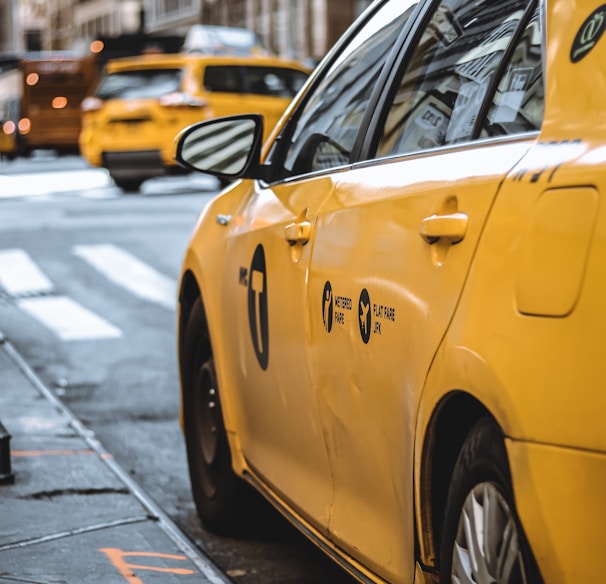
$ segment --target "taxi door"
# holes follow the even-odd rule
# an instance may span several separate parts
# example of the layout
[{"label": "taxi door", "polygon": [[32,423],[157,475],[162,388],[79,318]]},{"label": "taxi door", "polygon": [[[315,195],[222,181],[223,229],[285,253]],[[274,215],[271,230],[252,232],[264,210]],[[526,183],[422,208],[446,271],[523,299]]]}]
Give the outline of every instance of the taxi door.
[{"label": "taxi door", "polygon": [[[525,50],[508,52],[512,61],[499,69],[495,64],[504,54],[491,39],[483,52],[481,40],[487,28],[486,14],[469,12],[469,3],[450,2],[453,12],[446,20],[439,5],[428,30],[440,30],[440,51],[431,48],[432,41],[424,36],[410,63],[426,63],[404,78],[387,116],[377,154],[386,158],[361,164],[336,178],[335,189],[319,213],[309,276],[310,358],[313,385],[321,388],[320,404],[335,491],[329,533],[337,546],[359,557],[387,581],[412,581],[414,568],[413,455],[417,408],[430,364],[453,316],[485,221],[504,177],[535,143],[538,124],[526,124],[532,112],[520,117],[515,108],[531,103],[538,88],[519,76],[540,70],[541,62],[537,17],[528,23],[530,10],[522,14],[525,2],[503,2],[502,11],[494,14],[495,39],[515,38],[514,32],[519,25]],[[489,116],[483,125],[485,132],[521,133],[506,140],[474,141],[472,132],[490,74],[503,76],[496,96],[487,98]],[[434,69],[422,53],[428,46],[437,63]],[[453,107],[449,92],[458,87],[460,92]],[[461,35],[462,50],[456,53],[457,35]],[[470,39],[476,22],[479,40]],[[454,68],[443,68],[449,60]]]},{"label": "taxi door", "polygon": [[256,186],[244,200],[243,205],[231,219],[232,225],[226,248],[222,287],[225,307],[222,318],[225,333],[239,348],[228,353],[237,361],[227,364],[232,392],[237,392],[237,399],[232,401],[240,445],[247,464],[257,479],[279,494],[286,493],[298,503],[297,512],[316,519],[326,527],[332,490],[328,460],[318,415],[316,396],[313,390],[306,360],[306,338],[305,295],[311,245],[310,240],[317,210],[333,187],[329,178],[317,178],[265,188]]},{"label": "taxi door", "polygon": [[[415,0],[388,0],[374,6],[357,29],[317,76],[317,82],[295,113],[270,156],[285,181],[265,188],[257,185],[236,217],[227,246],[226,265],[231,266],[222,287],[229,294],[227,323],[240,344],[241,361],[231,365],[239,377],[234,385],[239,391],[237,421],[243,453],[250,467],[285,502],[326,534],[333,498],[331,467],[318,405],[321,387],[311,379],[308,357],[310,323],[307,307],[321,298],[308,298],[309,264],[314,245],[317,215],[324,202],[333,199],[334,180],[347,174],[355,139],[383,68],[391,57],[394,44],[413,11]],[[241,281],[239,286],[233,285],[236,277]]]}]

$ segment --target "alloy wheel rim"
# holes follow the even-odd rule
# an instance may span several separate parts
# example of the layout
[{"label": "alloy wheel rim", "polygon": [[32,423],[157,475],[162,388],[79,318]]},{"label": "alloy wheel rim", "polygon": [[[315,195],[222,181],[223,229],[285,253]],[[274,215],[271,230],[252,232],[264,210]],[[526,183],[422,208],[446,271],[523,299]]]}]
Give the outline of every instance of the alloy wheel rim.
[{"label": "alloy wheel rim", "polygon": [[520,543],[520,536],[515,518],[511,508],[496,485],[490,482],[484,482],[475,486],[465,499],[461,512],[454,545],[451,575],[453,584],[500,584],[527,583],[524,571],[524,563]]}]

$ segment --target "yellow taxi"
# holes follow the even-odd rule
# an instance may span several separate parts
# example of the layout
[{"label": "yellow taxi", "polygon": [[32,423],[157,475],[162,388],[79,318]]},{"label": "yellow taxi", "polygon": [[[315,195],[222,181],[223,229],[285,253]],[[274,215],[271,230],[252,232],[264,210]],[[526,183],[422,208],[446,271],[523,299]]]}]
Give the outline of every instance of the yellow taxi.
[{"label": "yellow taxi", "polygon": [[267,133],[308,77],[309,70],[299,62],[269,57],[226,56],[177,54],[173,55],[153,54],[109,61],[102,79],[93,96],[87,98],[82,102],[83,118],[79,142],[81,153],[91,165],[106,168],[118,186],[128,191],[136,191],[146,179],[180,169],[172,157],[172,141],[176,134],[185,127],[199,121],[232,114],[249,113],[262,113],[267,120]]},{"label": "yellow taxi", "polygon": [[601,559],[606,538],[606,358],[606,205],[600,199],[606,191],[606,37],[606,5],[597,0],[376,0],[323,59],[264,145],[261,116],[240,116],[194,125],[181,133],[174,154],[183,165],[224,178],[242,177],[205,207],[185,253],[179,287],[179,345],[183,423],[194,499],[203,525],[224,533],[237,532],[251,517],[249,491],[258,491],[359,582],[422,583],[604,583]]}]

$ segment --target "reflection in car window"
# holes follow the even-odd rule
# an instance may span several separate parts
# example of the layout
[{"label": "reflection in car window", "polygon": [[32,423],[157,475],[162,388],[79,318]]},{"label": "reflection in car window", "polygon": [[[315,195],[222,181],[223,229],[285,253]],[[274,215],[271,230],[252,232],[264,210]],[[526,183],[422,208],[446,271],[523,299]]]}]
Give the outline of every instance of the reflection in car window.
[{"label": "reflection in car window", "polygon": [[157,98],[178,91],[181,83],[182,69],[173,69],[163,68],[156,69],[126,70],[107,74],[102,80],[94,96],[101,99]]},{"label": "reflection in car window", "polygon": [[539,130],[543,119],[544,107],[544,92],[542,68],[542,61],[540,19],[540,10],[538,6],[517,45],[493,99],[491,108],[482,129],[482,137],[507,134],[520,133]]},{"label": "reflection in car window", "polygon": [[284,164],[283,177],[335,167],[347,164],[361,123],[379,74],[403,27],[416,5],[412,0],[388,1],[375,13],[344,50],[311,95],[299,117]]},{"label": "reflection in car window", "polygon": [[528,0],[487,0],[471,3],[466,0],[443,0],[438,6],[422,35],[400,83],[387,117],[378,151],[379,156],[408,153],[472,139],[478,115],[494,76],[519,25]]},{"label": "reflection in car window", "polygon": [[204,86],[207,91],[214,92],[266,95],[279,97],[290,98],[294,97],[307,79],[307,75],[299,70],[279,67],[257,66],[213,66],[206,67],[204,75]]}]

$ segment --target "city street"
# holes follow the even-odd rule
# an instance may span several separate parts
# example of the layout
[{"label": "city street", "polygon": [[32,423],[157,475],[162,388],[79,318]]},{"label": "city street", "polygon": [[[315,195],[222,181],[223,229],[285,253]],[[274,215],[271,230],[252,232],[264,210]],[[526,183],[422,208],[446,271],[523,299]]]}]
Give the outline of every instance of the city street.
[{"label": "city street", "polygon": [[[203,530],[197,518],[190,491],[183,439],[178,421],[179,399],[176,338],[176,289],[182,255],[198,215],[218,189],[214,179],[202,176],[169,177],[148,180],[137,194],[123,194],[110,180],[105,170],[89,168],[79,157],[58,158],[46,153],[31,158],[0,162],[0,330],[41,380],[98,439],[127,474],[154,500],[196,546],[237,584],[345,584],[352,581],[270,509],[256,532],[247,539],[233,540],[217,537]],[[12,509],[3,509],[0,491],[0,514],[6,516]]]}]

